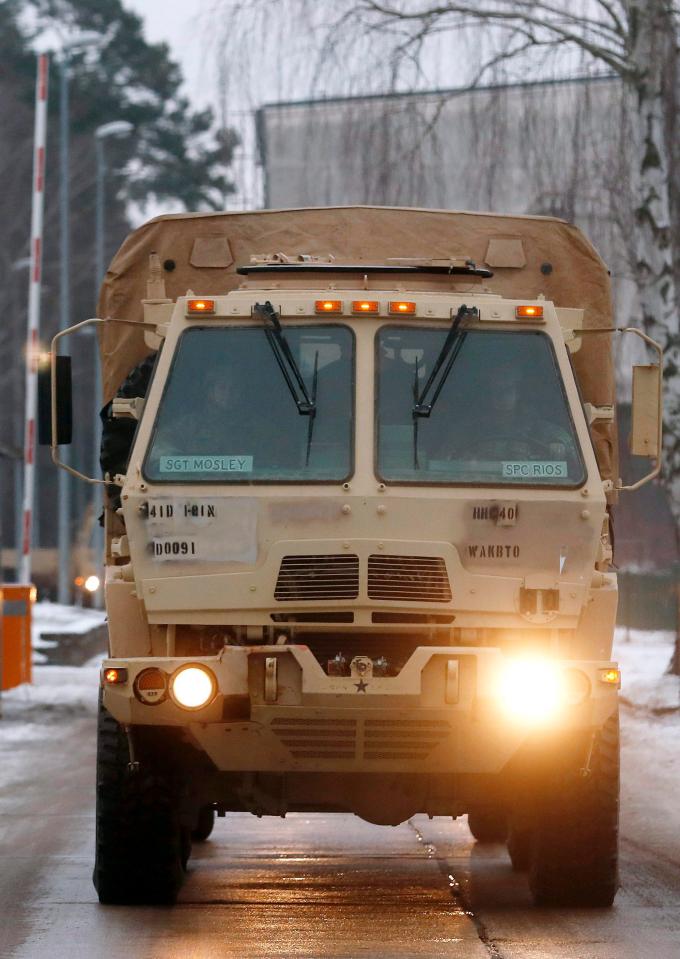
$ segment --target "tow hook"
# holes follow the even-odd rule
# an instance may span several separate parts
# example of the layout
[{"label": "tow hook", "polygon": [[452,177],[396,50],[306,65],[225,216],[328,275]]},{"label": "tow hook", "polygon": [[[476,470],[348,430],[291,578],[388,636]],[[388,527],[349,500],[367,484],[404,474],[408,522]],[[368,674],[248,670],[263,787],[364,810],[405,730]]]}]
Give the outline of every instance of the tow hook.
[{"label": "tow hook", "polygon": [[591,765],[594,746],[596,738],[594,731],[591,735],[588,747],[586,758],[583,766],[579,770],[579,776],[584,780],[589,778],[592,774]]},{"label": "tow hook", "polygon": [[138,774],[140,770],[140,764],[136,757],[132,729],[129,725],[124,727],[128,745],[129,760],[127,767],[128,772],[132,775]]}]

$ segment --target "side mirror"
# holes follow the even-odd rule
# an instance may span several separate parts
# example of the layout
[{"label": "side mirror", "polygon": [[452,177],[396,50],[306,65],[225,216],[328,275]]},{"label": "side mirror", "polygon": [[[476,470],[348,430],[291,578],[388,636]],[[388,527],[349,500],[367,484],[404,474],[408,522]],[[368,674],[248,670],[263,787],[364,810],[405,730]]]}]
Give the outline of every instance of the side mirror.
[{"label": "side mirror", "polygon": [[632,421],[629,445],[631,454],[655,459],[659,459],[662,415],[660,365],[641,365],[633,367],[632,394]]},{"label": "side mirror", "polygon": [[[56,445],[66,445],[72,443],[72,389],[71,356],[60,355],[56,357]],[[51,364],[38,371],[38,444],[52,446],[52,397]]]}]

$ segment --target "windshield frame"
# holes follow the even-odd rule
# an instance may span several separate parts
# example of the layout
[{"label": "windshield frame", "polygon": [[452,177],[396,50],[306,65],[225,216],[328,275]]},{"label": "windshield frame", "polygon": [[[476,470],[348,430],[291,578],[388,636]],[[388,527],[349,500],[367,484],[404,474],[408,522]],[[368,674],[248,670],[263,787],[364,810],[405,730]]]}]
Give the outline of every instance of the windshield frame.
[{"label": "windshield frame", "polygon": [[[197,331],[226,330],[262,330],[262,336],[266,336],[263,324],[238,322],[192,325],[182,330],[177,337],[167,374],[154,412],[142,461],[141,473],[145,481],[156,486],[213,488],[217,486],[227,488],[249,486],[336,486],[348,482],[354,477],[356,466],[356,384],[357,340],[355,331],[351,325],[339,322],[321,324],[316,317],[309,317],[310,323],[299,323],[303,317],[295,317],[295,323],[282,323],[284,330],[317,328],[322,329],[342,329],[350,332],[352,349],[350,385],[351,395],[349,437],[349,458],[348,473],[341,478],[321,479],[301,477],[290,479],[279,478],[265,479],[231,479],[227,481],[221,476],[211,479],[159,479],[147,473],[147,463],[155,440],[159,418],[180,352],[180,346],[185,335]],[[301,416],[296,409],[294,416]]]},{"label": "windshield frame", "polygon": [[[380,336],[387,330],[418,330],[441,333],[444,337],[449,329],[446,325],[434,326],[415,323],[400,323],[390,322],[378,326],[374,336],[374,429],[373,452],[374,473],[378,480],[387,486],[455,488],[500,489],[504,495],[513,490],[526,489],[535,489],[547,491],[576,491],[582,489],[588,482],[589,470],[585,455],[583,440],[575,421],[566,385],[564,371],[559,361],[552,337],[546,331],[537,329],[498,327],[486,330],[477,326],[465,328],[465,333],[484,334],[503,333],[518,335],[540,335],[547,341],[549,354],[556,372],[560,391],[576,443],[576,449],[582,468],[582,479],[576,483],[549,483],[523,482],[490,483],[477,480],[471,481],[435,480],[431,478],[420,480],[386,478],[380,471],[379,417],[380,409]],[[576,384],[573,368],[569,363],[569,370]],[[582,410],[580,395],[577,390],[579,405]],[[455,369],[450,374],[455,377]]]}]

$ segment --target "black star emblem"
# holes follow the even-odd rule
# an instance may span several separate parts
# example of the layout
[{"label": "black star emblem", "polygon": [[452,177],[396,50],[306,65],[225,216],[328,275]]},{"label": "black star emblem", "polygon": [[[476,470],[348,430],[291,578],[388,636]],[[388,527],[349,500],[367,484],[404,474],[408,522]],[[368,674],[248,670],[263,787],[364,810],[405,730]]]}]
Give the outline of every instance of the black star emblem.
[{"label": "black star emblem", "polygon": [[365,693],[367,688],[368,684],[366,683],[362,680],[361,679],[358,683],[354,684],[357,688],[357,692],[361,692]]}]

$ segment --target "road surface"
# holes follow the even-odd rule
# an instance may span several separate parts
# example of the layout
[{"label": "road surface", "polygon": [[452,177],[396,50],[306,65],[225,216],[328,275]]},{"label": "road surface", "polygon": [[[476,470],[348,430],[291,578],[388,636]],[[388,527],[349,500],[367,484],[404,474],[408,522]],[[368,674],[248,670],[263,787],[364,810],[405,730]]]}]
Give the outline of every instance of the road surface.
[{"label": "road surface", "polygon": [[512,873],[504,847],[475,845],[464,822],[419,818],[395,828],[374,827],[348,815],[292,816],[284,820],[235,815],[219,820],[210,841],[195,847],[187,880],[176,908],[99,907],[91,883],[93,835],[94,717],[56,717],[47,735],[17,735],[21,758],[11,768],[10,782],[0,774],[0,959],[271,959],[275,957],[395,959],[399,957],[489,959],[680,959],[680,782],[671,778],[680,771],[671,755],[680,753],[680,721],[677,716],[651,721],[629,712],[624,718],[622,885],[613,910],[539,910],[531,907],[525,878]]}]

